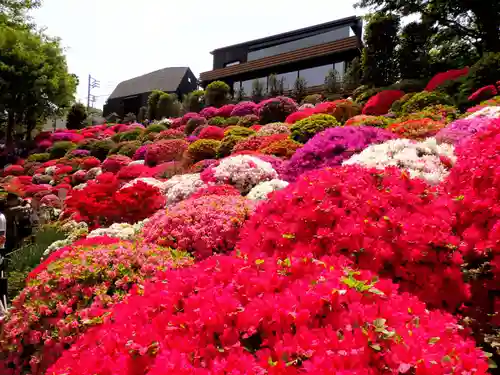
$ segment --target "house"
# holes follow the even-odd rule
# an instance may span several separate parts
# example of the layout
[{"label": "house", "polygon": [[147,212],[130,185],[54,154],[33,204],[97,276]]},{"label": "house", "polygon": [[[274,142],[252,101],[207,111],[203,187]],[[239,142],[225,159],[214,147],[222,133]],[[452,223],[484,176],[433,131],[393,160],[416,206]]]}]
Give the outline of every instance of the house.
[{"label": "house", "polygon": [[213,70],[201,73],[200,78],[201,86],[205,88],[210,82],[217,80],[225,81],[235,94],[241,87],[248,96],[252,91],[252,84],[254,80],[259,79],[266,89],[269,74],[276,74],[278,79],[284,80],[284,90],[291,90],[298,77],[303,77],[307,83],[308,92],[314,92],[316,88],[323,88],[325,77],[331,69],[335,69],[341,78],[346,70],[346,64],[361,54],[362,40],[362,20],[358,17],[349,17],[342,19],[238,44],[217,49],[212,52],[213,58]]},{"label": "house", "polygon": [[175,93],[181,100],[184,95],[197,89],[198,84],[196,78],[189,67],[169,67],[121,82],[117,86],[109,97],[103,109],[103,116],[106,117],[111,114],[115,113],[122,118],[129,113],[139,114],[139,109],[143,106],[147,106],[147,101],[151,92],[155,90],[160,90],[169,93]]}]

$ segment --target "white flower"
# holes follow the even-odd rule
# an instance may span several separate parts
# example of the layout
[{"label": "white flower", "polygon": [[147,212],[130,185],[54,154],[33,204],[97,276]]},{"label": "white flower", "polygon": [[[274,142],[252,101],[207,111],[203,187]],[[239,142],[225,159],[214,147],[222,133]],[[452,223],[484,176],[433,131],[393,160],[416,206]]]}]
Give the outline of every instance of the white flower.
[{"label": "white flower", "polygon": [[132,165],[144,165],[145,163],[145,161],[143,160],[136,160],[134,161],[133,161],[128,164],[129,166]]},{"label": "white flower", "polygon": [[86,188],[87,186],[87,184],[85,183],[81,183],[83,184],[80,184],[74,187],[73,189],[76,190],[82,190]]},{"label": "white flower", "polygon": [[199,173],[194,174],[176,175],[169,179],[165,184],[166,195],[167,201],[167,205],[173,204],[181,201],[187,198],[201,188],[206,186],[204,182],[201,180]]},{"label": "white flower", "polygon": [[351,165],[355,164],[382,169],[386,167],[393,166],[407,170],[412,178],[421,178],[432,184],[436,184],[443,180],[449,173],[448,168],[441,162],[441,157],[445,157],[453,164],[457,161],[454,152],[454,146],[447,144],[438,144],[435,138],[429,138],[421,142],[418,142],[406,139],[401,139],[391,140],[381,144],[373,145],[367,148],[359,154],[353,156],[342,164],[345,165]]},{"label": "white flower", "polygon": [[54,242],[44,251],[43,256],[44,258],[51,254],[53,252],[57,250],[66,246],[67,246],[74,242],[68,238],[67,238],[63,240],[59,240]]},{"label": "white flower", "polygon": [[86,173],[85,178],[86,181],[94,179],[101,174],[102,174],[102,169],[99,167],[96,167],[92,168]]},{"label": "white flower", "polygon": [[214,168],[214,177],[218,183],[228,183],[234,186],[243,194],[248,193],[253,187],[262,182],[278,178],[278,174],[274,169],[271,164],[253,156],[245,155],[238,155],[223,159],[218,166]]},{"label": "white flower", "polygon": [[136,237],[137,233],[135,226],[127,223],[116,223],[107,228],[99,228],[89,233],[88,238],[90,238],[102,236],[106,236],[114,238],[118,238],[124,240],[132,240]]},{"label": "white flower", "polygon": [[45,174],[50,175],[48,176],[53,176],[56,171],[57,167],[55,166],[50,166],[45,169]]},{"label": "white flower", "polygon": [[137,178],[128,183],[121,188],[120,190],[126,188],[131,187],[137,183],[138,182],[142,182],[154,187],[157,187],[164,195],[166,192],[166,183],[151,177],[146,177],[142,178]]},{"label": "white flower", "polygon": [[270,123],[261,127],[256,134],[258,136],[268,136],[276,134],[290,134],[290,129],[286,124],[282,123]]},{"label": "white flower", "polygon": [[478,117],[496,118],[500,118],[500,106],[489,106],[481,109],[477,111],[466,117],[468,119]]},{"label": "white flower", "polygon": [[316,107],[312,104],[308,103],[305,103],[301,105],[298,109],[298,111],[301,111],[307,109],[314,108]]},{"label": "white flower", "polygon": [[289,182],[277,179],[272,180],[263,182],[257,185],[251,190],[247,196],[248,199],[255,200],[263,200],[267,199],[268,194],[274,191],[281,190],[288,186]]}]

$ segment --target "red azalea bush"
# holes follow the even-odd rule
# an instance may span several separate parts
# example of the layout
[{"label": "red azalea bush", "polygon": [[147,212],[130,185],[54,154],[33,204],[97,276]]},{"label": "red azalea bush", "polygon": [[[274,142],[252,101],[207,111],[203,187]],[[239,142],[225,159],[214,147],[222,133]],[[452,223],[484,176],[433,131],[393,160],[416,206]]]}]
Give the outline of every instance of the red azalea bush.
[{"label": "red azalea bush", "polygon": [[111,320],[90,330],[48,371],[46,375],[77,375],[112,374],[118,375],[217,374],[322,375],[333,374],[444,374],[461,373],[486,374],[488,367],[485,357],[472,340],[464,338],[455,319],[438,311],[429,311],[423,303],[408,294],[399,294],[395,285],[368,272],[353,272],[334,259],[327,258],[320,260],[298,257],[257,259],[250,257],[214,256],[189,269],[168,271],[164,276],[168,283],[148,283],[144,289],[137,289],[127,302],[114,306]]},{"label": "red azalea bush", "polygon": [[[197,113],[193,112],[189,112],[182,116],[180,125],[186,125],[191,118],[196,118],[201,116]],[[175,128],[177,127],[173,127],[171,128]]]},{"label": "red azalea bush", "polygon": [[74,186],[85,183],[86,181],[87,172],[83,170],[78,170],[80,171],[76,171],[71,177],[71,181],[73,186]]},{"label": "red azalea bush", "polygon": [[479,89],[469,96],[468,100],[472,102],[479,102],[490,99],[497,95],[498,93],[497,88],[493,85],[488,85],[490,86],[486,86]]},{"label": "red azalea bush", "polygon": [[202,188],[198,190],[190,196],[190,199],[196,199],[205,196],[215,195],[222,196],[240,196],[240,193],[234,186],[226,184],[219,185],[210,185]]},{"label": "red azalea bush", "polygon": [[446,127],[446,124],[442,122],[432,120],[427,118],[421,119],[408,120],[403,122],[395,123],[388,125],[387,129],[402,138],[406,138],[416,140],[422,140],[426,138],[434,136],[442,129]]},{"label": "red azalea bush", "polygon": [[223,118],[228,118],[232,116],[232,113],[235,107],[235,105],[233,104],[228,104],[219,108],[216,113],[216,116],[225,117]]},{"label": "red azalea bush", "polygon": [[277,97],[264,100],[258,104],[257,108],[257,112],[260,119],[260,124],[264,125],[269,123],[280,122],[284,122],[288,116],[292,113],[297,111],[298,106],[296,102],[292,99],[282,96]]},{"label": "red azalea bush", "polygon": [[202,139],[206,139],[221,140],[224,138],[224,129],[221,128],[216,126],[208,126],[204,128],[203,128],[200,133],[199,132],[198,138]]},{"label": "red azalea bush", "polygon": [[75,340],[90,327],[101,324],[107,315],[109,307],[122,300],[133,286],[155,276],[156,272],[190,264],[188,258],[180,257],[173,258],[170,250],[154,246],[128,242],[116,242],[106,245],[100,243],[98,236],[84,245],[66,247],[50,265],[30,280],[28,285],[14,301],[11,311],[4,322],[0,336],[0,372],[4,375],[18,375],[28,373],[34,375],[42,375]]},{"label": "red azalea bush", "polygon": [[464,76],[468,75],[469,71],[469,67],[466,67],[462,69],[455,69],[440,73],[436,74],[428,83],[424,91],[433,91],[448,81],[452,81]]},{"label": "red azalea bush", "polygon": [[[466,273],[472,285],[472,303],[466,306],[466,313],[475,319],[475,325],[480,324],[479,336],[492,333],[494,328],[499,328],[500,324],[499,306],[500,302],[500,120],[495,120],[487,128],[480,131],[466,142],[462,143],[457,149],[458,160],[447,179],[442,182],[441,189],[445,194],[444,199],[446,204],[451,207],[456,217],[452,222],[454,226],[454,230],[460,237],[462,241],[462,249],[465,259]],[[498,335],[497,344],[500,343],[500,335]]]},{"label": "red azalea bush", "polygon": [[254,115],[256,111],[258,105],[251,101],[242,101],[235,105],[230,115],[230,116],[234,116],[243,117],[249,115]]},{"label": "red azalea bush", "polygon": [[119,172],[120,169],[128,165],[133,160],[129,158],[129,157],[121,155],[111,155],[103,162],[101,167],[103,172],[108,172],[115,173]]},{"label": "red azalea bush", "polygon": [[283,257],[291,254],[305,257],[329,255],[339,256],[358,267],[371,270],[382,276],[396,280],[403,291],[412,292],[433,307],[444,308],[453,311],[468,298],[468,289],[462,278],[461,270],[462,258],[458,249],[459,239],[451,235],[452,215],[446,208],[433,204],[433,195],[425,181],[409,178],[406,174],[395,168],[383,170],[368,169],[357,167],[326,168],[303,175],[297,182],[278,192],[274,193],[268,204],[261,205],[243,229],[239,248],[244,252],[267,255],[278,254]]},{"label": "red azalea bush", "polygon": [[135,223],[148,217],[166,204],[165,199],[158,188],[142,182],[138,182],[132,186],[120,190],[120,186],[121,182],[108,172],[98,176],[95,181],[89,181],[84,189],[72,191],[65,201],[65,210],[67,215],[74,216],[75,220],[87,222],[91,228],[102,226],[108,226],[114,223]]},{"label": "red azalea bush", "polygon": [[206,118],[207,119],[217,116],[218,109],[215,107],[205,107],[200,111],[199,115]]},{"label": "red azalea bush", "polygon": [[147,145],[145,157],[145,161],[147,165],[154,166],[164,162],[177,161],[181,159],[188,146],[188,142],[178,139],[180,140],[168,140],[160,141]]},{"label": "red azalea bush", "polygon": [[87,157],[83,159],[81,164],[81,168],[88,171],[89,170],[96,167],[99,167],[101,163],[99,159],[94,157]]},{"label": "red azalea bush", "polygon": [[327,102],[319,103],[314,109],[314,114],[328,114],[333,116],[341,123],[345,123],[349,119],[357,115],[361,115],[361,107],[356,103],[349,99],[343,99],[331,102]]},{"label": "red azalea bush", "polygon": [[232,151],[233,155],[239,153],[242,151],[256,151],[259,149],[264,148],[274,142],[286,139],[288,138],[288,134],[275,134],[268,136],[252,136],[242,141],[235,145]]},{"label": "red azalea bush", "polygon": [[117,179],[121,181],[126,182],[131,181],[137,178],[144,177],[152,177],[155,171],[155,170],[144,165],[140,164],[133,164],[123,167],[117,174]]},{"label": "red azalea bush", "polygon": [[4,176],[10,176],[8,175],[15,176],[21,176],[24,174],[24,170],[23,166],[19,165],[11,165],[9,166],[4,168],[3,173]]},{"label": "red azalea bush", "polygon": [[152,169],[152,176],[156,178],[165,179],[169,179],[175,175],[181,174],[185,173],[185,169],[186,167],[183,162],[175,161],[163,163],[159,165]]},{"label": "red azalea bush", "polygon": [[315,114],[315,112],[314,108],[308,108],[303,110],[295,112],[291,114],[285,119],[285,123],[292,124],[293,124],[298,121],[306,118],[311,116],[311,115]]},{"label": "red azalea bush", "polygon": [[251,214],[253,210],[253,203],[245,198],[231,195],[225,196],[212,195],[183,201],[168,209],[157,212],[144,226],[143,235],[147,242],[191,252],[198,259],[206,258],[214,253],[228,252],[234,248],[241,227]]},{"label": "red azalea bush", "polygon": [[168,129],[161,132],[156,136],[155,140],[162,140],[179,139],[183,139],[185,136],[184,132],[178,129]]},{"label": "red azalea bush", "polygon": [[384,90],[371,97],[368,101],[363,108],[362,114],[367,115],[380,116],[388,113],[393,103],[398,100],[406,94],[400,90]]}]

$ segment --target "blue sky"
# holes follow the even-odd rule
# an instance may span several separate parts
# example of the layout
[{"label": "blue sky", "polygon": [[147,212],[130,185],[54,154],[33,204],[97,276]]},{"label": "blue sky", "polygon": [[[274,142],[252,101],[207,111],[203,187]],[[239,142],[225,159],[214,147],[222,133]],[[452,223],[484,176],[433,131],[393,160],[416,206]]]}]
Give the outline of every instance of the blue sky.
[{"label": "blue sky", "polygon": [[87,91],[87,78],[89,73],[100,81],[100,88],[92,90],[93,95],[99,96],[95,106],[101,109],[108,96],[119,82],[155,70],[170,66],[189,66],[196,76],[212,67],[211,51],[216,48],[349,16],[363,13],[358,9],[353,9],[354,0],[310,0],[299,2],[280,0],[255,0],[246,2],[225,0],[202,1],[198,0],[163,1],[158,0],[44,0],[42,8],[34,11],[32,15],[39,26],[47,27],[47,34],[60,37],[65,48],[70,72],[79,76],[80,82],[77,94],[78,100],[86,103]]}]

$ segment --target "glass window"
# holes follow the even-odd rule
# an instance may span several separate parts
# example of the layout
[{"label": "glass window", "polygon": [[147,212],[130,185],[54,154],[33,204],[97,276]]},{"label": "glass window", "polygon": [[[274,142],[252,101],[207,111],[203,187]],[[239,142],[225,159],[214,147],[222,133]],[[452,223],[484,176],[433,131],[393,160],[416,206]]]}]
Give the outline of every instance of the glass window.
[{"label": "glass window", "polygon": [[277,80],[283,79],[283,86],[285,91],[293,89],[294,84],[298,76],[298,72],[296,71],[294,72],[290,72],[276,75]]},{"label": "glass window", "polygon": [[225,64],[225,67],[228,67],[238,65],[240,64],[240,61],[233,61],[235,62],[230,62]]},{"label": "glass window", "polygon": [[299,76],[305,79],[307,87],[311,87],[320,85],[324,85],[325,78],[331,69],[333,69],[333,64],[332,64],[311,68],[299,71]]},{"label": "glass window", "polygon": [[241,83],[244,93],[247,97],[250,96],[252,92],[252,88],[253,80],[242,81]]},{"label": "glass window", "polygon": [[271,47],[254,50],[249,52],[247,57],[247,61],[257,60],[265,57],[272,56],[296,50],[330,42],[342,39],[349,37],[350,26],[345,26],[327,32],[289,42],[276,45]]},{"label": "glass window", "polygon": [[233,84],[233,93],[235,94],[239,91],[241,82],[239,81],[235,82]]},{"label": "glass window", "polygon": [[342,79],[344,75],[345,71],[345,62],[339,62],[334,64],[334,68],[337,72],[340,78]]}]

